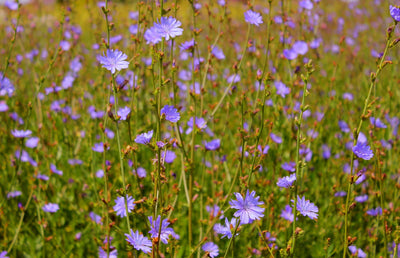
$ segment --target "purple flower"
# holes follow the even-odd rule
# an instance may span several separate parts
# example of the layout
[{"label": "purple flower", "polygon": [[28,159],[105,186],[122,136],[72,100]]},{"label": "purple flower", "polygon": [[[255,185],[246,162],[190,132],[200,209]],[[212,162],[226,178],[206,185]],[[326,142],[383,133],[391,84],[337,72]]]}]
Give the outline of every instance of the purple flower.
[{"label": "purple flower", "polygon": [[281,144],[283,142],[282,138],[277,135],[273,133],[270,133],[270,136],[272,140],[276,143]]},{"label": "purple flower", "polygon": [[313,2],[312,4],[311,0],[303,0],[299,2],[300,7],[305,9],[307,10],[311,10],[313,7]]},{"label": "purple flower", "polygon": [[211,52],[214,57],[219,60],[222,60],[226,58],[224,54],[223,50],[216,46],[212,49],[212,51]]},{"label": "purple flower", "polygon": [[[161,224],[161,227],[160,226],[161,216],[159,215],[156,220],[157,221],[154,221],[152,216],[148,217],[151,226],[151,230],[148,232],[150,233],[152,238],[159,237],[160,234],[161,241],[165,244],[168,244],[170,234],[173,238],[177,239],[181,238],[176,234],[172,228],[168,227],[170,223],[169,224],[168,219],[164,219]],[[161,231],[159,235],[159,229],[161,228]]]},{"label": "purple flower", "polygon": [[59,209],[59,205],[54,203],[49,203],[45,205],[42,208],[43,211],[46,212],[54,213],[58,211]]},{"label": "purple flower", "polygon": [[161,109],[160,113],[161,115],[165,115],[165,119],[171,122],[175,123],[179,121],[180,119],[180,115],[177,109],[172,106],[168,105],[166,105]]},{"label": "purple flower", "polygon": [[107,252],[103,250],[103,249],[100,245],[99,247],[99,258],[117,258],[118,253],[117,249],[111,250],[110,248],[109,255],[110,256],[107,256]]},{"label": "purple flower", "polygon": [[245,21],[250,24],[252,24],[258,26],[263,23],[263,22],[262,18],[260,14],[251,10],[249,10],[244,13]]},{"label": "purple flower", "polygon": [[37,137],[32,137],[28,139],[27,139],[25,143],[25,146],[29,148],[36,148],[38,144],[39,140],[39,138]]},{"label": "purple flower", "polygon": [[118,71],[128,68],[129,62],[124,60],[128,59],[127,58],[127,55],[122,52],[118,50],[107,49],[106,56],[99,56],[98,59],[102,66],[108,70],[110,70],[113,75],[116,71]]},{"label": "purple flower", "polygon": [[195,40],[193,39],[188,41],[187,41],[181,44],[180,47],[181,50],[184,51],[193,49],[195,45]]},{"label": "purple flower", "polygon": [[9,258],[7,255],[7,251],[4,251],[0,252],[0,258]]},{"label": "purple flower", "polygon": [[11,134],[15,137],[18,138],[24,138],[29,137],[32,133],[32,131],[30,130],[11,130]]},{"label": "purple flower", "polygon": [[308,51],[308,46],[306,42],[302,41],[296,41],[293,45],[292,49],[298,54],[301,55],[305,55]]},{"label": "purple flower", "polygon": [[367,201],[369,197],[366,193],[365,195],[356,196],[355,199],[356,202],[362,203]]},{"label": "purple flower", "polygon": [[123,107],[125,108],[120,108],[117,113],[118,116],[120,116],[120,120],[125,120],[123,121],[127,120],[128,115],[130,114],[131,110],[129,107]]},{"label": "purple flower", "polygon": [[206,252],[209,255],[207,256],[213,258],[218,256],[219,254],[219,249],[217,245],[215,243],[211,242],[207,242],[202,246],[202,250]]},{"label": "purple flower", "polygon": [[347,195],[348,194],[344,191],[339,191],[335,193],[334,196],[337,197],[343,197]]},{"label": "purple flower", "polygon": [[382,208],[380,207],[376,207],[378,208],[367,210],[367,212],[366,213],[371,216],[375,216],[382,215]]},{"label": "purple flower", "polygon": [[[201,130],[207,128],[207,123],[205,119],[203,118],[196,117],[195,120],[195,124],[197,128]],[[194,118],[192,116],[187,123],[187,124],[190,128],[189,127],[186,131],[186,134],[188,134],[192,131],[193,127],[193,122]]]},{"label": "purple flower", "polygon": [[[318,207],[314,204],[309,201],[310,200],[305,200],[305,199],[304,195],[301,199],[298,195],[297,198],[297,203],[296,208],[303,216],[307,216],[312,219],[317,219],[318,215]],[[293,204],[294,202],[294,200],[290,200],[292,201]]]},{"label": "purple flower", "polygon": [[151,139],[153,135],[153,130],[150,131],[146,133],[143,133],[139,135],[137,135],[137,138],[136,136],[135,142],[141,144],[149,144]]},{"label": "purple flower", "polygon": [[167,150],[166,152],[164,151],[161,152],[161,158],[165,160],[166,163],[172,163],[176,157],[176,155],[173,151]]},{"label": "purple flower", "polygon": [[292,49],[284,49],[283,52],[284,57],[289,60],[293,60],[297,58],[298,55],[297,52]]},{"label": "purple flower", "polygon": [[62,41],[61,40],[59,44],[60,48],[64,51],[68,51],[69,50],[71,46],[70,42],[63,40]]},{"label": "purple flower", "polygon": [[89,218],[90,216],[91,220],[98,224],[102,225],[103,224],[101,220],[101,216],[100,216],[92,211],[89,213]]},{"label": "purple flower", "polygon": [[22,193],[21,191],[11,191],[13,192],[9,192],[7,195],[7,199],[12,198],[14,198],[23,194]]},{"label": "purple flower", "polygon": [[130,234],[125,234],[126,238],[127,236],[126,241],[130,244],[137,250],[142,251],[147,254],[151,252],[152,248],[152,242],[146,237],[144,237],[142,233],[139,233],[139,231],[133,232],[132,228],[131,230],[130,228]]},{"label": "purple flower", "polygon": [[104,174],[104,171],[102,169],[98,169],[100,170],[96,171],[96,174],[95,174],[97,178],[103,178]]},{"label": "purple flower", "polygon": [[285,96],[291,92],[290,88],[288,87],[283,83],[279,81],[275,81],[274,83],[276,90],[276,94],[282,96],[280,97],[285,98]]},{"label": "purple flower", "polygon": [[136,173],[139,178],[144,178],[146,177],[146,173],[147,173],[145,169],[141,167],[138,167]]},{"label": "purple flower", "polygon": [[157,43],[162,41],[162,39],[161,32],[160,34],[156,27],[151,27],[145,31],[144,38],[146,40],[146,44],[157,44]]},{"label": "purple flower", "polygon": [[390,5],[389,10],[390,10],[390,14],[392,17],[396,22],[400,22],[400,8],[395,6]]},{"label": "purple flower", "polygon": [[363,143],[357,142],[357,143],[353,148],[353,153],[358,157],[365,160],[369,160],[374,156],[373,152],[367,144],[368,143]]},{"label": "purple flower", "polygon": [[233,235],[232,234],[231,228],[235,228],[236,226],[237,220],[236,218],[232,218],[230,222],[226,217],[225,219],[225,225],[223,225],[219,223],[215,224],[213,228],[216,233],[218,234],[222,234],[221,238],[227,237],[228,239],[232,238]]},{"label": "purple flower", "polygon": [[161,17],[160,21],[154,24],[155,31],[157,32],[160,37],[164,37],[167,41],[171,38],[182,35],[183,31],[183,29],[179,27],[181,26],[181,22],[172,17]]},{"label": "purple flower", "polygon": [[281,168],[289,172],[295,172],[296,170],[296,163],[292,161],[293,162],[286,162],[281,165]]},{"label": "purple flower", "polygon": [[38,173],[40,174],[37,174],[36,178],[44,181],[48,181],[49,180],[49,176],[42,174]]},{"label": "purple flower", "polygon": [[322,155],[324,159],[329,159],[331,156],[331,149],[328,145],[324,144],[322,146],[322,153],[323,151]]},{"label": "purple flower", "polygon": [[63,175],[63,171],[57,169],[55,165],[54,164],[50,164],[50,168],[51,172],[55,173],[62,176]]},{"label": "purple flower", "polygon": [[[92,148],[93,151],[101,153],[104,152],[105,148],[104,149],[104,145],[101,141],[100,143],[95,143],[93,147]],[[108,146],[107,151],[109,148]]]},{"label": "purple flower", "polygon": [[380,118],[376,118],[376,120],[374,117],[370,117],[370,120],[371,124],[378,128],[387,128],[386,124],[383,123]]},{"label": "purple flower", "polygon": [[237,200],[230,200],[229,203],[232,209],[238,209],[234,214],[235,217],[240,217],[240,224],[247,224],[251,223],[255,220],[260,220],[260,218],[264,216],[263,211],[264,213],[265,208],[258,207],[265,203],[259,201],[259,196],[255,197],[256,193],[257,192],[253,191],[250,194],[248,189],[244,198],[240,193],[234,193]]},{"label": "purple flower", "polygon": [[284,209],[282,209],[281,213],[281,217],[284,218],[284,219],[292,222],[294,219],[294,214],[292,212],[292,207],[290,205],[286,205]]},{"label": "purple flower", "polygon": [[[9,108],[5,101],[0,101],[0,112],[5,112],[9,110]],[[0,75],[1,77],[1,73]]]},{"label": "purple flower", "polygon": [[[121,217],[122,218],[127,216],[125,205],[125,197],[119,196],[115,201],[116,205],[113,206],[113,208],[117,215]],[[134,204],[135,198],[134,200],[131,196],[127,195],[127,208],[129,213],[133,210],[136,204]]]},{"label": "purple flower", "polygon": [[210,213],[210,216],[214,217],[218,216],[218,213],[221,212],[219,218],[222,219],[224,218],[223,212],[218,205],[214,204],[214,206],[213,207],[207,206],[206,207],[207,212]]},{"label": "purple flower", "polygon": [[290,188],[294,182],[295,180],[296,182],[296,174],[294,173],[289,176],[285,176],[285,177],[279,179],[277,183],[278,186],[284,188]]},{"label": "purple flower", "polygon": [[357,257],[361,258],[365,258],[367,257],[366,252],[365,254],[361,248],[357,248],[356,246],[352,245],[348,247],[349,251],[353,254],[353,256],[357,255]]},{"label": "purple flower", "polygon": [[210,151],[214,151],[219,149],[220,147],[221,140],[219,139],[216,139],[212,140],[210,142],[206,142],[205,145],[205,149]]},{"label": "purple flower", "polygon": [[16,0],[6,0],[4,4],[5,6],[11,10],[17,10],[18,8],[18,3],[14,1]]}]

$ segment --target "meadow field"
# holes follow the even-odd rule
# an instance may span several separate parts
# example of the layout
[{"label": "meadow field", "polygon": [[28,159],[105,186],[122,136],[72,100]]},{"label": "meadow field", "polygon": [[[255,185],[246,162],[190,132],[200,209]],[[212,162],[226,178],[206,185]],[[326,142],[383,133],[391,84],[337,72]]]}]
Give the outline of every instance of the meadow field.
[{"label": "meadow field", "polygon": [[91,0],[59,1],[27,1],[7,0],[0,4],[0,257],[352,257],[400,257],[400,152],[399,145],[400,105],[400,8],[398,0],[250,0],[246,1],[214,0],[95,1]]}]

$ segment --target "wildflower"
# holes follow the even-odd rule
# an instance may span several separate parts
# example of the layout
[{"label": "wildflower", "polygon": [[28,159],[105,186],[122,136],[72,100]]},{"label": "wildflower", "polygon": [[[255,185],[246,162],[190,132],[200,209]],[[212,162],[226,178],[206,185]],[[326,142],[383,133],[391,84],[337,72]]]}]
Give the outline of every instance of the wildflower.
[{"label": "wildflower", "polygon": [[24,138],[29,137],[32,133],[32,131],[30,130],[12,130],[11,133],[14,137],[19,138]]},{"label": "wildflower", "polygon": [[[18,8],[18,4],[19,3],[15,2],[15,0],[9,0],[5,1],[4,5],[11,10],[17,10]],[[2,257],[1,255],[0,257]]]},{"label": "wildflower", "polygon": [[50,168],[51,172],[55,173],[59,175],[63,175],[63,171],[57,169],[55,165],[54,164],[50,164]]},{"label": "wildflower", "polygon": [[347,195],[348,194],[344,191],[339,191],[335,193],[334,196],[337,197],[343,197]]},{"label": "wildflower", "polygon": [[273,133],[270,133],[270,136],[273,141],[279,144],[281,144],[283,142],[282,138],[277,135]]},{"label": "wildflower", "polygon": [[[201,130],[207,128],[207,123],[205,119],[203,118],[196,117],[195,120],[195,124],[197,128]],[[190,128],[186,130],[186,134],[188,134],[192,131],[193,127],[193,117],[191,117],[187,123],[187,124]]]},{"label": "wildflower", "polygon": [[164,151],[161,152],[161,158],[165,160],[166,163],[172,163],[176,157],[176,155],[173,151],[167,150],[166,152]]},{"label": "wildflower", "polygon": [[146,40],[146,44],[157,44],[157,43],[162,41],[162,37],[161,35],[155,27],[150,27],[152,28],[147,29],[144,34],[144,39]]},{"label": "wildflower", "polygon": [[58,211],[59,209],[59,205],[54,203],[49,203],[45,205],[42,208],[43,211],[46,212],[54,213]]},{"label": "wildflower", "polygon": [[172,17],[161,17],[160,21],[154,24],[154,27],[159,35],[167,40],[171,38],[182,35],[183,29],[179,27],[181,26],[181,22]]},{"label": "wildflower", "polygon": [[390,10],[390,14],[392,17],[396,22],[400,22],[400,7],[398,7],[390,5],[389,10]]},{"label": "wildflower", "polygon": [[222,49],[221,49],[217,46],[215,46],[212,50],[211,52],[214,57],[219,60],[222,60],[226,58]]},{"label": "wildflower", "polygon": [[308,51],[308,46],[306,42],[302,41],[298,41],[294,43],[292,48],[297,54],[301,55],[305,55]]},{"label": "wildflower", "polygon": [[356,202],[362,203],[367,201],[369,197],[366,193],[365,195],[356,196],[355,199]]},{"label": "wildflower", "polygon": [[33,148],[37,147],[39,140],[39,138],[37,137],[32,137],[28,139],[27,139],[25,143],[25,146],[29,148]]},{"label": "wildflower", "polygon": [[350,129],[346,122],[342,120],[341,119],[338,123],[341,130],[341,131],[346,133],[350,132]]},{"label": "wildflower", "polygon": [[219,212],[221,212],[219,218],[222,219],[224,218],[223,212],[218,205],[214,204],[214,206],[213,207],[207,206],[206,207],[207,212],[210,213],[210,214],[213,218],[217,216],[218,216]]},{"label": "wildflower", "polygon": [[[117,199],[115,201],[116,204],[113,208],[117,215],[121,217],[122,218],[127,216],[125,205],[125,197],[120,196],[122,197],[117,197]],[[129,213],[133,210],[135,206],[134,202],[135,198],[134,200],[131,196],[127,195],[127,209]]]},{"label": "wildflower", "polygon": [[98,169],[100,170],[96,171],[96,174],[95,174],[97,178],[103,178],[104,174],[104,171],[102,169]]},{"label": "wildflower", "polygon": [[7,255],[7,251],[4,251],[0,252],[0,258],[9,258],[9,257],[5,255]]},{"label": "wildflower", "polygon": [[126,238],[126,241],[130,243],[136,250],[142,251],[147,254],[151,252],[152,248],[152,242],[146,237],[144,237],[142,233],[139,233],[139,231],[134,232],[132,231],[134,230],[130,229],[130,234],[125,234]]},{"label": "wildflower", "polygon": [[376,118],[376,120],[374,117],[370,117],[370,120],[371,124],[378,128],[387,128],[386,124],[383,123],[380,118]]},{"label": "wildflower", "polygon": [[284,57],[289,60],[293,60],[297,58],[298,55],[297,52],[292,49],[284,49],[283,52]]},{"label": "wildflower", "polygon": [[193,39],[188,41],[187,41],[181,44],[180,47],[181,51],[192,50],[194,48],[195,44],[195,40]]},{"label": "wildflower", "polygon": [[290,205],[286,205],[284,209],[282,209],[281,213],[281,217],[284,218],[284,219],[292,222],[294,219],[294,215],[292,211],[292,207]]},{"label": "wildflower", "polygon": [[227,237],[229,239],[233,237],[231,229],[236,227],[237,220],[236,218],[232,218],[230,222],[226,217],[225,219],[225,225],[223,225],[219,223],[215,224],[213,228],[216,233],[218,234],[222,234],[222,236],[221,238]]},{"label": "wildflower", "polygon": [[296,163],[294,162],[286,162],[280,166],[282,167],[281,168],[289,172],[295,172],[296,170]]},{"label": "wildflower", "polygon": [[137,135],[137,138],[136,136],[135,142],[141,144],[149,144],[151,139],[153,135],[153,130],[150,131],[146,133],[143,133],[139,135]]},{"label": "wildflower", "polygon": [[291,92],[290,88],[288,87],[283,83],[279,81],[275,81],[274,83],[276,90],[276,94],[282,96],[280,97],[285,98],[285,96]]},{"label": "wildflower", "polygon": [[382,208],[380,207],[376,207],[378,208],[367,210],[367,212],[366,213],[371,216],[375,216],[382,215]]},{"label": "wildflower", "polygon": [[101,220],[101,216],[97,214],[92,211],[89,214],[89,218],[90,216],[91,220],[98,224],[102,225],[103,224]]},{"label": "wildflower", "polygon": [[220,147],[221,140],[219,139],[216,139],[212,140],[210,142],[206,142],[205,145],[205,149],[210,151],[214,151],[219,149]]},{"label": "wildflower", "polygon": [[129,113],[130,115],[131,109],[128,107],[123,107],[125,108],[120,108],[117,113],[117,114],[120,118],[120,120],[124,120],[124,121],[128,119]]},{"label": "wildflower", "polygon": [[150,233],[152,238],[158,237],[160,235],[161,240],[164,244],[168,244],[170,234],[173,238],[177,239],[181,238],[176,234],[172,228],[168,227],[169,224],[168,219],[164,219],[161,224],[161,231],[159,235],[159,233],[161,217],[160,214],[155,221],[154,221],[152,216],[148,217],[149,221],[151,225],[151,230],[148,232]]},{"label": "wildflower", "polygon": [[300,7],[301,7],[307,10],[311,10],[313,7],[313,3],[309,0],[303,0],[299,2]]},{"label": "wildflower", "polygon": [[172,106],[168,105],[166,105],[161,109],[160,114],[161,115],[165,115],[165,119],[171,122],[175,123],[179,121],[180,119],[180,115],[177,109]]},{"label": "wildflower", "polygon": [[117,249],[111,250],[110,248],[109,255],[110,256],[107,256],[107,252],[103,250],[103,249],[100,245],[99,248],[99,258],[116,258],[118,257],[118,253]]},{"label": "wildflower", "polygon": [[358,142],[357,143],[353,148],[353,153],[358,157],[365,160],[369,160],[374,156],[373,152],[370,148],[366,143],[362,143]]},{"label": "wildflower", "polygon": [[352,245],[348,247],[349,251],[353,254],[353,256],[357,255],[357,257],[361,258],[365,258],[367,257],[366,252],[365,254],[361,248],[357,248],[356,246]]},{"label": "wildflower", "polygon": [[237,199],[238,200],[230,200],[229,204],[231,205],[231,208],[239,210],[234,213],[235,218],[236,217],[240,217],[240,223],[243,224],[247,224],[251,223],[255,220],[259,220],[261,219],[259,218],[264,217],[263,211],[264,213],[265,208],[258,207],[263,204],[265,203],[258,201],[260,197],[259,196],[255,197],[256,193],[257,192],[253,191],[249,194],[249,190],[248,189],[244,199],[243,200],[243,196],[239,193],[234,193]]},{"label": "wildflower", "polygon": [[294,181],[296,181],[296,174],[294,173],[289,176],[284,177],[279,179],[277,183],[278,186],[283,188],[287,188],[291,187]]},{"label": "wildflower", "polygon": [[[9,108],[5,101],[0,101],[0,112],[5,112],[9,110]],[[1,73],[0,75],[1,77]]]},{"label": "wildflower", "polygon": [[322,151],[323,151],[322,155],[324,159],[329,159],[331,155],[331,149],[328,145],[324,144],[322,146]]},{"label": "wildflower", "polygon": [[36,178],[44,181],[48,181],[49,180],[49,176],[42,174],[39,173],[36,177]]},{"label": "wildflower", "polygon": [[211,242],[207,242],[202,246],[202,250],[208,253],[208,256],[212,258],[217,257],[219,255],[219,251],[218,247],[215,243]]},{"label": "wildflower", "polygon": [[[101,153],[104,152],[105,149],[104,144],[105,143],[101,142],[99,143],[95,143],[93,147],[92,148],[93,151]],[[107,149],[108,150],[110,147],[107,148]]]},{"label": "wildflower", "polygon": [[[306,202],[304,195],[301,199],[298,195],[297,197],[297,203],[296,208],[303,216],[307,216],[312,219],[317,219],[318,215],[318,208],[316,205],[312,203],[308,200]],[[291,201],[294,203],[294,200]]]},{"label": "wildflower", "polygon": [[118,50],[107,49],[106,56],[99,56],[98,59],[102,66],[108,70],[110,70],[113,75],[116,71],[118,71],[128,68],[129,62],[124,60],[128,59],[127,58],[127,55],[122,52]]},{"label": "wildflower", "polygon": [[21,191],[11,191],[13,192],[9,192],[7,195],[7,199],[12,198],[14,198],[23,194],[22,193]]},{"label": "wildflower", "polygon": [[263,23],[262,18],[260,14],[251,10],[249,10],[244,13],[245,21],[250,24],[252,24],[258,26]]}]

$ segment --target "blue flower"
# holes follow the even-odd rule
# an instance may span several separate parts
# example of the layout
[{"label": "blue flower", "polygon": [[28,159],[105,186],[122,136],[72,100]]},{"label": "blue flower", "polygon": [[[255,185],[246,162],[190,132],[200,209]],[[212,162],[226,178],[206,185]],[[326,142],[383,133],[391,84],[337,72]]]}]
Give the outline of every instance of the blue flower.
[{"label": "blue flower", "polygon": [[50,169],[52,173],[55,173],[62,176],[63,175],[63,171],[57,169],[56,165],[52,164],[50,164]]},{"label": "blue flower", "polygon": [[389,10],[390,10],[390,14],[395,21],[400,22],[400,7],[398,7],[390,5]]},{"label": "blue flower", "polygon": [[370,120],[371,124],[378,128],[387,128],[386,124],[383,123],[380,118],[376,118],[376,120],[374,117],[370,117]]},{"label": "blue flower", "polygon": [[273,133],[270,133],[270,136],[273,141],[279,144],[281,144],[283,142],[282,138],[277,135]]},{"label": "blue flower", "polygon": [[128,107],[123,107],[125,108],[120,108],[117,113],[118,116],[120,116],[120,120],[127,120],[129,113],[130,115],[131,109]]},{"label": "blue flower", "polygon": [[7,95],[10,97],[11,97],[15,90],[13,85],[9,79],[3,75],[4,74],[0,72],[0,96],[4,96]]},{"label": "blue flower", "polygon": [[250,24],[252,24],[258,26],[263,23],[262,18],[260,14],[251,10],[249,10],[244,13],[245,21]]},{"label": "blue flower", "polygon": [[285,98],[285,96],[291,92],[290,88],[288,87],[283,83],[279,81],[275,81],[274,83],[276,90],[276,94],[282,96],[280,97]]},{"label": "blue flower", "polygon": [[181,22],[177,20],[173,17],[161,17],[160,21],[159,21],[153,25],[159,35],[167,40],[171,38],[182,35],[183,31],[183,29],[179,27],[181,26]]},{"label": "blue flower", "polygon": [[207,242],[202,246],[202,250],[208,253],[208,256],[212,258],[217,257],[219,254],[219,249],[217,245],[215,243],[211,242]]},{"label": "blue flower", "polygon": [[240,223],[243,224],[247,224],[251,223],[255,220],[259,220],[261,219],[259,218],[264,217],[263,211],[264,213],[265,208],[258,207],[263,204],[265,203],[258,201],[260,197],[259,196],[255,197],[256,193],[257,192],[253,191],[249,194],[249,190],[248,189],[244,199],[240,193],[234,193],[237,199],[238,200],[230,200],[229,203],[233,209],[239,210],[234,213],[235,218],[236,217],[240,217]]},{"label": "blue flower", "polygon": [[[195,124],[197,128],[201,130],[207,128],[207,123],[205,119],[203,118],[196,117],[195,120]],[[189,128],[186,130],[186,134],[188,134],[192,131],[193,127],[193,117],[191,117],[187,123],[187,125],[191,128]]]},{"label": "blue flower", "polygon": [[161,152],[161,158],[165,160],[166,163],[172,163],[176,157],[176,155],[173,151],[167,150],[166,152],[164,151]]},{"label": "blue flower", "polygon": [[[127,216],[125,205],[125,197],[117,197],[117,199],[115,201],[116,204],[113,208],[117,215],[121,217],[122,218]],[[134,208],[135,207],[134,200],[131,196],[127,195],[127,204],[128,212],[130,213]]]},{"label": "blue flower", "polygon": [[130,229],[130,234],[125,234],[126,238],[126,241],[130,243],[135,249],[140,251],[140,250],[147,254],[151,252],[152,248],[152,243],[148,238],[143,236],[138,230],[135,232],[134,233],[132,229]]},{"label": "blue flower", "polygon": [[7,251],[4,251],[0,252],[0,258],[9,258],[9,257],[5,255],[7,255]]},{"label": "blue flower", "polygon": [[193,39],[188,41],[187,41],[181,44],[180,47],[180,48],[182,51],[189,50],[193,49],[195,45],[195,40]]},{"label": "blue flower", "polygon": [[59,205],[54,203],[49,203],[45,205],[42,208],[43,211],[45,212],[54,213],[58,211],[59,209]]},{"label": "blue flower", "polygon": [[280,166],[282,167],[281,168],[289,172],[295,172],[296,170],[296,163],[294,162],[286,162]]},{"label": "blue flower", "polygon": [[357,257],[362,258],[366,258],[367,256],[365,252],[362,252],[364,251],[360,248],[355,247],[357,246],[352,245],[348,247],[349,251],[353,254],[353,256],[357,255]]},{"label": "blue flower", "polygon": [[366,202],[369,198],[370,197],[366,194],[364,195],[356,196],[355,199],[355,201],[361,203]]},{"label": "blue flower", "polygon": [[236,227],[237,220],[236,218],[232,218],[230,222],[226,217],[225,219],[225,225],[223,225],[219,223],[215,224],[213,228],[216,233],[221,234],[222,234],[222,236],[221,238],[227,237],[228,239],[232,238],[232,231],[231,229]]},{"label": "blue flower", "polygon": [[[101,141],[100,143],[95,143],[93,147],[92,148],[93,151],[101,153],[104,152],[105,148],[104,149],[104,145]],[[108,146],[107,151],[109,148]]]},{"label": "blue flower", "polygon": [[11,130],[11,134],[15,137],[18,138],[24,138],[29,137],[32,133],[32,131],[30,130]]},{"label": "blue flower", "polygon": [[296,181],[296,174],[294,173],[289,176],[284,177],[279,179],[277,183],[278,186],[283,188],[287,188],[291,187],[294,181]]},{"label": "blue flower", "polygon": [[172,106],[168,105],[166,105],[161,109],[160,114],[161,115],[165,115],[165,119],[169,121],[174,123],[179,121],[180,119],[180,115],[177,109]]},{"label": "blue flower", "polygon": [[309,0],[303,0],[299,2],[300,7],[305,8],[303,9],[309,10],[313,9],[313,3]]},{"label": "blue flower", "polygon": [[222,49],[221,49],[217,46],[215,46],[212,50],[211,52],[214,57],[219,60],[222,60],[226,58]]},{"label": "blue flower", "polygon": [[348,194],[344,191],[339,191],[335,193],[334,196],[337,197],[343,197],[347,195]]},{"label": "blue flower", "polygon": [[220,148],[220,144],[221,140],[219,139],[216,139],[212,140],[210,142],[206,142],[205,145],[205,149],[207,150],[214,151]]},{"label": "blue flower", "polygon": [[364,143],[358,142],[357,143],[353,148],[353,153],[358,157],[365,160],[369,160],[374,156],[373,152],[367,144],[368,143]]},{"label": "blue flower", "polygon": [[144,34],[144,39],[146,40],[146,44],[157,44],[157,43],[162,41],[162,37],[157,28],[153,27],[147,29]]},{"label": "blue flower", "polygon": [[153,130],[150,131],[146,133],[143,133],[139,135],[137,135],[137,138],[136,136],[135,142],[141,144],[149,144],[151,139],[153,135]]},{"label": "blue flower", "polygon": [[116,71],[118,71],[128,68],[129,62],[124,60],[128,59],[127,58],[127,55],[122,52],[118,50],[107,49],[106,56],[99,56],[98,59],[102,66],[108,70],[110,70],[113,75]]},{"label": "blue flower", "polygon": [[296,41],[293,45],[292,49],[298,54],[301,55],[305,55],[308,51],[308,46],[306,42],[302,41]]},{"label": "blue flower", "polygon": [[298,55],[297,52],[292,49],[284,49],[283,52],[284,57],[289,60],[293,60],[297,58]]},{"label": "blue flower", "polygon": [[281,217],[284,218],[284,219],[292,222],[294,219],[294,215],[292,211],[292,207],[290,205],[286,205],[284,209],[281,212]]},{"label": "blue flower", "polygon": [[89,214],[89,218],[90,216],[91,220],[98,224],[102,225],[103,224],[101,220],[102,219],[100,215],[97,214],[92,211]]},{"label": "blue flower", "polygon": [[366,213],[371,216],[375,216],[382,215],[382,208],[380,207],[376,207],[378,208],[368,210]]},{"label": "blue flower", "polygon": [[162,222],[161,227],[161,231],[159,235],[159,233],[161,217],[160,214],[155,221],[154,221],[152,216],[148,217],[149,221],[151,225],[151,230],[148,232],[150,233],[152,238],[156,238],[160,235],[161,240],[164,244],[168,244],[170,234],[173,238],[177,239],[181,238],[176,234],[172,228],[168,227],[170,223],[169,224],[168,219],[164,219]]},{"label": "blue flower", "polygon": [[[318,207],[314,204],[309,201],[310,200],[305,200],[305,199],[304,195],[301,199],[298,195],[297,198],[297,203],[296,208],[303,216],[307,216],[312,219],[317,219],[318,215]],[[293,202],[294,204],[294,200],[290,200]]]}]

